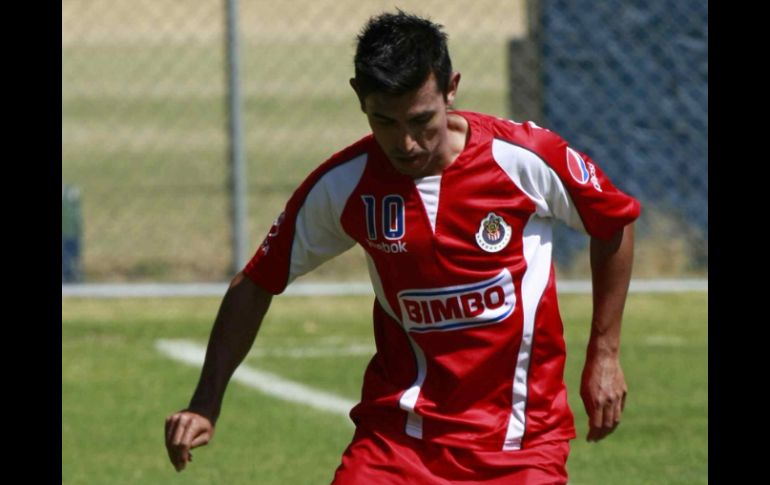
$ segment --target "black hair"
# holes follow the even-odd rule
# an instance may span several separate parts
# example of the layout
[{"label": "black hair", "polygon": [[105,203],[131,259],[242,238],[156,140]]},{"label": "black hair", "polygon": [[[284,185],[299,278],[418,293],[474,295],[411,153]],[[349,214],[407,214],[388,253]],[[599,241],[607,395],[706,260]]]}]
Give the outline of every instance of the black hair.
[{"label": "black hair", "polygon": [[435,74],[438,87],[446,99],[452,68],[447,46],[447,34],[442,31],[443,26],[417,16],[403,12],[399,9],[397,13],[386,13],[370,18],[358,37],[358,42],[354,60],[356,81],[361,102],[368,95],[375,92],[393,95],[400,95],[418,88],[425,82],[431,72]]}]

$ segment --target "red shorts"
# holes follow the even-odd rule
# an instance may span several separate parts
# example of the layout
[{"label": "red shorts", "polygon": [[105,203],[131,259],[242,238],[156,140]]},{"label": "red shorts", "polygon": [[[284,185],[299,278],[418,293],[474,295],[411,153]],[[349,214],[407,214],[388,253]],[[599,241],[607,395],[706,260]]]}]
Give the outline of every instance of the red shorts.
[{"label": "red shorts", "polygon": [[386,484],[391,485],[407,484],[441,485],[461,483],[466,485],[476,483],[493,484],[540,485],[567,484],[566,462],[569,454],[569,442],[565,440],[517,451],[476,451],[443,446],[410,437],[406,435],[385,435],[379,432],[357,428],[351,443],[343,454],[342,462],[336,471],[332,485]]}]

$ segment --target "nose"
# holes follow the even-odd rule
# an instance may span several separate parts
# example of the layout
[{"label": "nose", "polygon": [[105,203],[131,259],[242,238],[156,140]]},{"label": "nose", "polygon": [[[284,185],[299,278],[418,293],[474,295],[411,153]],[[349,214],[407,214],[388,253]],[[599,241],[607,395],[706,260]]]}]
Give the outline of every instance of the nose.
[{"label": "nose", "polygon": [[413,135],[407,129],[403,129],[398,133],[397,140],[397,149],[405,154],[409,154],[413,152],[416,147],[417,143]]}]

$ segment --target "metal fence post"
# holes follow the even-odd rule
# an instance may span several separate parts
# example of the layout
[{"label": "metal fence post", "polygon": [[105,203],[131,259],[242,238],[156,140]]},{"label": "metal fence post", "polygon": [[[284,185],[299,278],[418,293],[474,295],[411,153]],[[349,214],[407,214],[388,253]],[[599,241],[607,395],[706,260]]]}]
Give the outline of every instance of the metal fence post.
[{"label": "metal fence post", "polygon": [[82,265],[81,261],[82,239],[82,220],[80,204],[80,192],[78,188],[74,186],[62,184],[62,283],[77,283],[82,282]]},{"label": "metal fence post", "polygon": [[247,208],[245,163],[243,150],[242,131],[241,98],[239,75],[239,52],[237,15],[238,5],[237,0],[226,0],[226,32],[228,96],[229,155],[230,173],[229,186],[231,198],[232,236],[232,269],[234,273],[240,271],[247,262],[248,241],[247,224]]}]

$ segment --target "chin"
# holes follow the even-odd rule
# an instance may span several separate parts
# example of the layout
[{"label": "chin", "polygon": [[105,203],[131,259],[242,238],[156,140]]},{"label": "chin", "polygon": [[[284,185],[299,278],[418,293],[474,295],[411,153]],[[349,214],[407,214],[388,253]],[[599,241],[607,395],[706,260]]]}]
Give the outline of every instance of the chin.
[{"label": "chin", "polygon": [[415,175],[415,170],[410,167],[404,167],[403,165],[399,164],[393,164],[393,165],[397,172],[401,173],[401,174],[414,177]]},{"label": "chin", "polygon": [[423,177],[430,174],[431,163],[434,159],[428,154],[418,155],[417,159],[411,162],[400,161],[397,157],[388,157],[391,164],[398,172],[415,178]]},{"label": "chin", "polygon": [[399,163],[394,166],[400,173],[416,178],[424,176],[426,171],[426,167],[421,164],[415,164],[411,165]]}]

